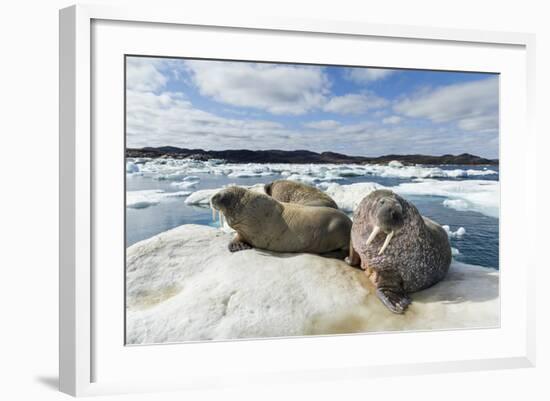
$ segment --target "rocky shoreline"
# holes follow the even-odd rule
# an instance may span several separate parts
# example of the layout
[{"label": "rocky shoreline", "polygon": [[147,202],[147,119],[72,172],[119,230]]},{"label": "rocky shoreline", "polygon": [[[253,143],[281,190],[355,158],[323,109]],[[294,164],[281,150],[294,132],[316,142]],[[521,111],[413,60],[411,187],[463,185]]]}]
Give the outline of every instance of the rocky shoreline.
[{"label": "rocky shoreline", "polygon": [[229,163],[281,163],[314,164],[330,163],[335,164],[385,164],[395,160],[407,165],[423,164],[428,165],[499,165],[499,159],[488,159],[466,153],[458,155],[444,155],[440,156],[422,155],[387,155],[375,157],[350,156],[333,152],[324,152],[320,153],[304,150],[287,151],[283,150],[227,150],[217,151],[198,149],[188,149],[169,146],[158,147],[126,148],[126,157],[139,158],[145,157],[150,158],[190,159],[204,161],[215,159],[223,160]]}]

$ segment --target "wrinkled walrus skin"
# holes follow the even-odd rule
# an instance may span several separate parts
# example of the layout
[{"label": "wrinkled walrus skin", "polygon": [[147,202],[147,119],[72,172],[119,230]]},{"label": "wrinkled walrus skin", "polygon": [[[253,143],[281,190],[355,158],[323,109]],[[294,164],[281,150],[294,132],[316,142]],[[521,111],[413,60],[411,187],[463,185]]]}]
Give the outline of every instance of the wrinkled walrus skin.
[{"label": "wrinkled walrus skin", "polygon": [[318,206],[305,206],[296,204],[280,202],[267,195],[256,192],[240,187],[234,186],[223,189],[210,198],[212,206],[223,213],[229,226],[238,233],[229,246],[229,251],[234,252],[254,247],[271,251],[295,253],[299,252],[321,254],[343,250],[348,251],[349,247],[352,222],[346,214],[336,209]]},{"label": "wrinkled walrus skin", "polygon": [[413,204],[389,190],[377,190],[365,197],[358,206],[354,214],[351,237],[350,254],[346,261],[353,266],[361,266],[377,289],[377,294],[381,301],[394,313],[403,313],[412,301],[408,294],[430,287],[444,278],[448,271],[451,261],[451,249],[448,237],[445,231],[439,224],[421,215]]}]

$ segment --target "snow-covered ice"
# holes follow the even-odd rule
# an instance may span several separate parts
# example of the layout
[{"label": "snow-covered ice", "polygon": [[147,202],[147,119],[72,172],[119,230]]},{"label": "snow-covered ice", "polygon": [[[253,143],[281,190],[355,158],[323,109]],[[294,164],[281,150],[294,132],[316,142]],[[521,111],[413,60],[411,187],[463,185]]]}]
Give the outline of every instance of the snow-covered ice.
[{"label": "snow-covered ice", "polygon": [[177,181],[171,182],[171,185],[181,189],[188,189],[195,188],[200,182],[200,178],[196,176],[185,176],[181,181]]},{"label": "snow-covered ice", "polygon": [[185,199],[185,203],[189,205],[210,205],[210,198],[221,189],[219,188],[216,189],[205,189],[196,191],[191,194]]},{"label": "snow-covered ice", "polygon": [[443,205],[458,210],[472,210],[486,215],[490,217],[499,218],[499,204],[500,200],[499,181],[477,180],[454,181],[427,179],[417,179],[412,182],[403,183],[391,188],[396,192],[403,195],[428,195],[445,197],[450,199]]},{"label": "snow-covered ice", "polygon": [[446,279],[432,288],[412,295],[413,302],[406,314],[402,316],[391,314],[373,294],[364,272],[347,266],[344,262],[309,254],[276,254],[259,250],[249,250],[231,254],[226,246],[232,235],[214,228],[194,225],[184,225],[130,246],[127,251],[127,342],[137,344],[246,338],[400,330],[419,330],[497,326],[499,322],[499,271],[465,264],[454,261]]},{"label": "snow-covered ice", "polygon": [[139,172],[139,168],[137,164],[133,162],[129,161],[127,162],[126,163],[126,172],[129,173],[135,173]]},{"label": "snow-covered ice", "polygon": [[[459,210],[469,210],[478,212],[494,218],[499,218],[499,183],[495,181],[476,180],[460,181],[452,181],[428,179],[417,179],[412,182],[386,187],[374,182],[366,182],[347,184],[342,185],[334,182],[309,183],[316,186],[333,198],[341,210],[349,213],[353,212],[362,199],[376,189],[389,189],[403,196],[412,195],[422,195],[448,197],[443,202],[444,206]],[[189,196],[186,200],[186,204],[208,205],[210,197],[223,188],[199,190]],[[263,184],[257,184],[248,188],[263,192]]]},{"label": "snow-covered ice", "polygon": [[[136,159],[128,158],[126,168],[129,175],[137,174],[157,180],[170,180],[172,185],[182,190],[192,190],[198,187],[200,179],[196,174],[200,173],[226,176],[228,180],[232,178],[278,176],[316,186],[326,191],[344,211],[352,212],[362,198],[375,189],[384,188],[379,184],[368,182],[357,184],[341,185],[342,180],[352,177],[366,177],[373,176],[412,179],[412,181],[388,188],[404,196],[411,195],[440,196],[446,198],[442,201],[444,206],[460,211],[469,210],[498,218],[499,214],[499,182],[495,181],[472,179],[458,181],[454,178],[487,176],[499,173],[486,167],[475,169],[459,169],[445,170],[436,166],[404,165],[396,160],[384,165],[336,164],[270,164],[250,163],[244,164],[226,163],[220,160],[201,161],[186,159]],[[186,204],[207,205],[211,195],[220,189],[199,189],[186,200]]]},{"label": "snow-covered ice", "polygon": [[389,167],[397,168],[399,167],[403,167],[403,163],[396,160],[392,160],[394,161],[390,161],[388,164]]},{"label": "snow-covered ice", "polygon": [[162,201],[171,199],[184,197],[192,193],[188,191],[166,192],[163,190],[139,190],[137,191],[126,191],[126,205],[128,208],[141,209],[158,204]]},{"label": "snow-covered ice", "polygon": [[[217,175],[224,175],[231,178],[260,177],[275,175],[279,174],[290,179],[296,180],[308,183],[331,182],[351,177],[368,176],[403,178],[453,178],[494,175],[499,173],[488,168],[478,169],[460,169],[446,170],[439,167],[418,165],[412,165],[406,166],[396,160],[386,164],[292,164],[272,163],[268,164],[258,163],[225,163],[219,160],[202,161],[187,159],[144,159],[140,161],[139,173],[160,180],[173,180],[180,181],[189,174],[203,173]],[[132,164],[137,163],[137,159],[127,158],[127,173],[134,173]]]},{"label": "snow-covered ice", "polygon": [[[224,188],[235,184],[229,184],[219,188],[199,190],[194,192],[185,199],[185,203],[189,205],[193,205],[208,206],[210,203],[210,198],[215,194]],[[244,186],[244,187],[256,192],[265,193],[263,184],[257,184],[250,186]]]},{"label": "snow-covered ice", "polygon": [[462,238],[466,232],[465,228],[463,227],[459,227],[456,231],[452,231],[449,225],[442,225],[442,227],[446,232],[450,239],[451,238]]},{"label": "snow-covered ice", "polygon": [[459,211],[463,211],[468,210],[468,202],[462,199],[445,199],[442,204],[446,207],[454,209]]},{"label": "snow-covered ice", "polygon": [[357,183],[346,185],[342,185],[335,183],[322,184],[318,187],[323,190],[334,199],[340,209],[346,212],[353,212],[363,198],[375,190],[384,188],[383,186],[376,183],[368,182],[363,183]]}]

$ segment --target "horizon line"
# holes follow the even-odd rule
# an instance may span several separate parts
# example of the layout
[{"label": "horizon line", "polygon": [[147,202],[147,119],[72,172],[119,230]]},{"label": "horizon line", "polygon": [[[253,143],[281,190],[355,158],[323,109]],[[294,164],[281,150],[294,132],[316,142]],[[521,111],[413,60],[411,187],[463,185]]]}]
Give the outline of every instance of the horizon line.
[{"label": "horizon line", "polygon": [[451,153],[436,154],[420,153],[393,153],[381,154],[376,156],[352,155],[331,150],[317,151],[306,149],[296,149],[290,150],[273,148],[267,149],[251,149],[247,148],[231,149],[220,149],[222,150],[197,148],[181,147],[173,145],[163,145],[159,146],[152,146],[132,147],[126,146],[125,150],[131,149],[142,150],[148,148],[152,149],[169,148],[173,148],[185,150],[201,150],[207,152],[245,151],[256,152],[276,151],[287,152],[294,152],[303,151],[317,154],[330,153],[338,154],[349,157],[353,157],[376,158],[388,156],[427,156],[432,157],[455,156],[467,155],[492,160],[499,160],[499,157],[482,156],[468,152],[464,152],[455,154]]}]

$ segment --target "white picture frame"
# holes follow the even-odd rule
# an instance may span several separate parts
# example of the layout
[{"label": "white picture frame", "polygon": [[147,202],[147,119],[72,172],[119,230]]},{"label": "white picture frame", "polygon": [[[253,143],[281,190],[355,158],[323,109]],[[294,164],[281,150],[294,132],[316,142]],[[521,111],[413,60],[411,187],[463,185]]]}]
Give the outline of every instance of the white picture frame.
[{"label": "white picture frame", "polygon": [[[534,107],[534,36],[529,34],[369,24],[361,22],[302,20],[248,17],[217,20],[208,15],[194,14],[185,9],[168,10],[151,7],[114,8],[106,6],[79,5],[60,10],[60,367],[60,390],[74,396],[128,392],[191,389],[266,383],[280,383],[365,377],[535,366],[534,315],[534,270],[538,261],[535,246],[515,235],[512,229],[522,223],[525,231],[535,232],[536,210],[521,189],[527,185],[535,187],[536,142],[532,114]],[[119,191],[107,200],[97,195],[121,184],[116,177],[107,184],[97,178],[109,168],[117,166],[123,156],[118,148],[123,141],[122,114],[108,119],[111,127],[119,127],[120,136],[97,140],[93,130],[101,129],[103,110],[107,107],[114,113],[120,112],[121,70],[114,75],[104,74],[102,62],[130,53],[174,55],[174,43],[164,40],[161,49],[159,38],[185,34],[187,28],[200,35],[216,34],[239,35],[248,40],[257,34],[274,44],[271,48],[264,46],[264,54],[254,53],[254,48],[237,54],[244,58],[265,59],[271,51],[277,60],[294,56],[281,56],[282,36],[329,42],[336,37],[342,43],[365,40],[384,41],[387,45],[434,46],[443,54],[475,51],[478,57],[469,56],[469,67],[450,58],[440,61],[416,59],[404,65],[404,54],[386,54],[385,67],[452,69],[470,69],[505,74],[501,94],[501,169],[502,173],[501,258],[506,260],[501,269],[501,327],[488,330],[465,330],[431,333],[400,333],[284,339],[134,347],[125,347],[123,338],[119,336],[124,321],[118,321],[121,311],[123,266],[101,249],[103,230],[109,215],[104,202],[116,203],[112,221],[118,221],[118,214],[124,207]],[[351,350],[364,349],[365,340],[381,348],[397,338],[396,357],[371,350],[367,357]],[[118,95],[107,101],[102,86],[95,87],[92,82],[110,83]],[[111,266],[113,281],[106,281],[110,276],[96,271]],[[441,352],[445,341],[452,341],[455,349]],[[422,351],[422,344],[435,345],[436,352]],[[494,49],[493,60],[484,60],[487,49]],[[289,47],[288,51],[299,52],[299,43]],[[117,313],[103,313],[109,306]],[[524,132],[521,136],[512,134],[513,130]],[[411,349],[410,354],[403,355],[403,349]],[[121,241],[117,252],[124,252]],[[528,251],[521,255],[517,247]],[[219,363],[211,363],[218,354]]]}]

